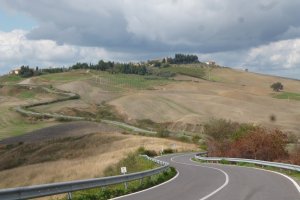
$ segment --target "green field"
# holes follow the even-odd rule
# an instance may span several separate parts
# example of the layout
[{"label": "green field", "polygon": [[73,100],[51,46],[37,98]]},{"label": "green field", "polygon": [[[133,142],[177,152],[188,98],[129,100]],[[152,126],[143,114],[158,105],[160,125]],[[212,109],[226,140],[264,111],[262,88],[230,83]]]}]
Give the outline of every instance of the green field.
[{"label": "green field", "polygon": [[171,72],[173,73],[185,75],[197,78],[205,78],[206,74],[206,69],[202,67],[202,65],[193,64],[191,65],[172,65],[171,67],[163,68],[160,70],[163,72]]},{"label": "green field", "polygon": [[1,76],[0,79],[0,84],[14,84],[19,82],[25,79],[17,75],[3,75],[5,76]]},{"label": "green field", "polygon": [[17,95],[17,97],[23,99],[27,99],[34,98],[36,95],[36,93],[32,91],[22,91],[21,93]]},{"label": "green field", "polygon": [[147,76],[128,74],[110,74],[105,72],[101,72],[94,75],[94,81],[102,87],[103,87],[107,90],[112,91],[122,91],[128,89],[135,89],[139,90],[152,89],[156,86],[166,85],[167,84],[173,81],[168,79],[155,76]]},{"label": "green field", "polygon": [[37,121],[31,121],[24,118],[20,115],[11,109],[7,107],[1,107],[0,110],[1,114],[0,119],[0,140],[9,137],[20,135],[25,133],[31,131],[49,126],[59,123],[57,122]]},{"label": "green field", "polygon": [[62,83],[74,81],[84,80],[92,78],[92,74],[89,73],[85,71],[81,70],[78,70],[74,71],[59,73],[54,73],[38,76],[36,77],[42,81],[46,81],[53,82],[58,83],[56,82]]},{"label": "green field", "polygon": [[300,93],[285,92],[281,92],[278,94],[276,94],[272,97],[280,99],[297,100],[300,101]]}]

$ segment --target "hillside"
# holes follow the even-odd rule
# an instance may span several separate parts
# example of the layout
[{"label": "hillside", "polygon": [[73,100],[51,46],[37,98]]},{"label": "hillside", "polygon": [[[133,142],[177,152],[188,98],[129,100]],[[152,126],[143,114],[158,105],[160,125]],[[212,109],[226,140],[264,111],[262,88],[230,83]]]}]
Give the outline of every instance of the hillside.
[{"label": "hillside", "polygon": [[[168,71],[177,74],[166,78],[159,75],[147,76],[119,74],[110,74],[106,72],[77,70],[55,74],[50,74],[24,79],[5,77],[0,89],[1,131],[0,151],[1,159],[0,168],[1,187],[11,187],[102,176],[105,168],[114,163],[141,146],[157,151],[163,148],[175,148],[179,151],[197,150],[197,145],[190,143],[178,142],[196,139],[200,146],[206,136],[202,135],[203,125],[211,118],[221,118],[238,122],[250,123],[270,128],[279,128],[286,132],[291,132],[300,137],[300,131],[300,102],[297,98],[300,91],[300,81],[262,75],[220,67],[206,68],[188,65],[182,65],[159,69],[164,73]],[[66,122],[49,118],[24,117],[14,111],[15,106],[60,98],[59,94],[44,91],[34,85],[42,85],[79,94],[80,98],[29,108],[33,111],[85,117],[99,121],[105,119],[125,123],[164,134],[161,130],[168,129],[177,139],[166,139],[155,137],[138,136],[123,126],[104,123],[86,122]],[[280,81],[284,86],[284,91],[279,93],[271,91],[270,84]],[[30,86],[22,86],[22,84],[30,84]],[[19,177],[11,180],[11,176]],[[194,138],[195,134],[201,137]]]},{"label": "hillside", "polygon": [[[300,81],[258,74],[221,67],[205,68],[194,65],[176,65],[172,67],[162,68],[160,73],[167,71],[178,74],[174,77],[165,78],[158,76],[148,76],[117,74],[110,74],[106,72],[76,70],[62,73],[44,75],[23,80],[19,83],[42,84],[50,84],[60,89],[77,93],[82,97],[78,100],[74,100],[36,107],[33,109],[42,112],[47,112],[105,118],[108,114],[110,119],[114,119],[132,124],[136,124],[138,120],[145,119],[167,124],[169,129],[178,132],[201,132],[203,124],[210,118],[222,118],[240,122],[251,123],[272,128],[277,128],[300,135],[300,128],[298,124],[300,117],[298,110],[300,110],[300,102],[295,95],[300,94]],[[5,108],[9,115],[16,116],[17,114],[7,110],[9,106],[23,104],[27,100],[3,95],[1,109]],[[284,85],[284,92],[276,93],[271,90],[270,85],[278,81]],[[48,123],[55,123],[47,121],[36,123],[46,127]],[[273,98],[277,94],[282,94],[283,98]],[[271,121],[269,116],[275,116],[276,121]],[[29,130],[35,130],[34,126],[29,125]],[[9,135],[2,133],[0,137],[4,138]],[[4,129],[9,130],[10,123]]]},{"label": "hillside", "polygon": [[[174,127],[178,130],[185,130],[188,124],[196,125],[201,124],[211,118],[220,118],[229,119],[233,121],[258,124],[272,128],[279,128],[285,131],[292,131],[300,136],[300,129],[299,125],[300,115],[300,101],[294,100],[272,98],[274,94],[270,87],[271,84],[278,81],[282,82],[287,92],[300,93],[300,81],[286,79],[255,74],[224,68],[220,68],[211,70],[211,79],[215,80],[214,82],[182,76],[176,77],[177,80],[187,80],[169,84],[152,91],[141,91],[137,93],[127,95],[109,102],[112,105],[121,113],[127,116],[130,120],[139,119],[150,119],[157,122],[172,122]],[[276,116],[276,121],[271,123],[270,119],[271,114]]]}]

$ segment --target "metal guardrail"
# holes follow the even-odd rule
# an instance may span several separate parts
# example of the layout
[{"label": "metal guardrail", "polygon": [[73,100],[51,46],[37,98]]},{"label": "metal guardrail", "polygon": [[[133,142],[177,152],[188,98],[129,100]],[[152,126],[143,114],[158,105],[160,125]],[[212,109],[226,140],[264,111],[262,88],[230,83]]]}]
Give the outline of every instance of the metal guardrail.
[{"label": "metal guardrail", "polygon": [[4,189],[0,189],[0,199],[7,200],[17,200],[33,198],[48,196],[65,193],[70,193],[76,191],[94,188],[100,187],[122,183],[140,179],[154,175],[163,172],[169,168],[169,163],[162,161],[143,155],[145,158],[150,160],[162,166],[151,170],[123,175],[107,177],[75,181],[55,183],[39,185],[24,187],[12,188]]},{"label": "metal guardrail", "polygon": [[264,161],[260,160],[249,159],[235,158],[217,157],[203,157],[203,155],[207,154],[207,152],[203,152],[205,153],[202,153],[195,155],[195,158],[200,160],[207,161],[220,161],[225,160],[225,161],[237,163],[238,162],[245,163],[249,163],[258,165],[263,166],[275,167],[280,169],[291,170],[298,172],[300,172],[300,166],[291,164],[275,162]]}]

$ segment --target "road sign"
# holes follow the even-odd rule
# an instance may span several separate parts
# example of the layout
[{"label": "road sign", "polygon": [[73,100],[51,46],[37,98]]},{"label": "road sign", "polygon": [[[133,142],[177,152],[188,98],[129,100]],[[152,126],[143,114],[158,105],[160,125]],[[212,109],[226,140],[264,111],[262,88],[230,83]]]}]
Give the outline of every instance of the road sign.
[{"label": "road sign", "polygon": [[121,167],[121,172],[122,174],[126,174],[127,172],[127,168],[125,167]]}]

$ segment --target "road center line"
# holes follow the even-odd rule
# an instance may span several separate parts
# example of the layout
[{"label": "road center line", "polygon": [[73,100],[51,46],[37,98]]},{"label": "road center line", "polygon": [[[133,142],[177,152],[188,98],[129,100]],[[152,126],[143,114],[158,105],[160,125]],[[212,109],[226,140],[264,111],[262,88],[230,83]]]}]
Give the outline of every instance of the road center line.
[{"label": "road center line", "polygon": [[[204,166],[188,163],[183,163],[175,161],[174,162],[174,158],[176,158],[181,157],[186,155],[178,155],[180,156],[175,156],[170,159],[172,162],[185,165],[194,166],[198,167],[207,168],[211,169],[216,170],[224,174],[225,175],[225,179],[226,179],[223,185],[218,188],[209,194],[199,199],[200,200],[205,200],[214,195],[220,191],[225,187],[228,185],[229,181],[229,175],[224,171],[220,169],[212,167]],[[192,162],[194,162],[191,159],[189,160]]]}]

